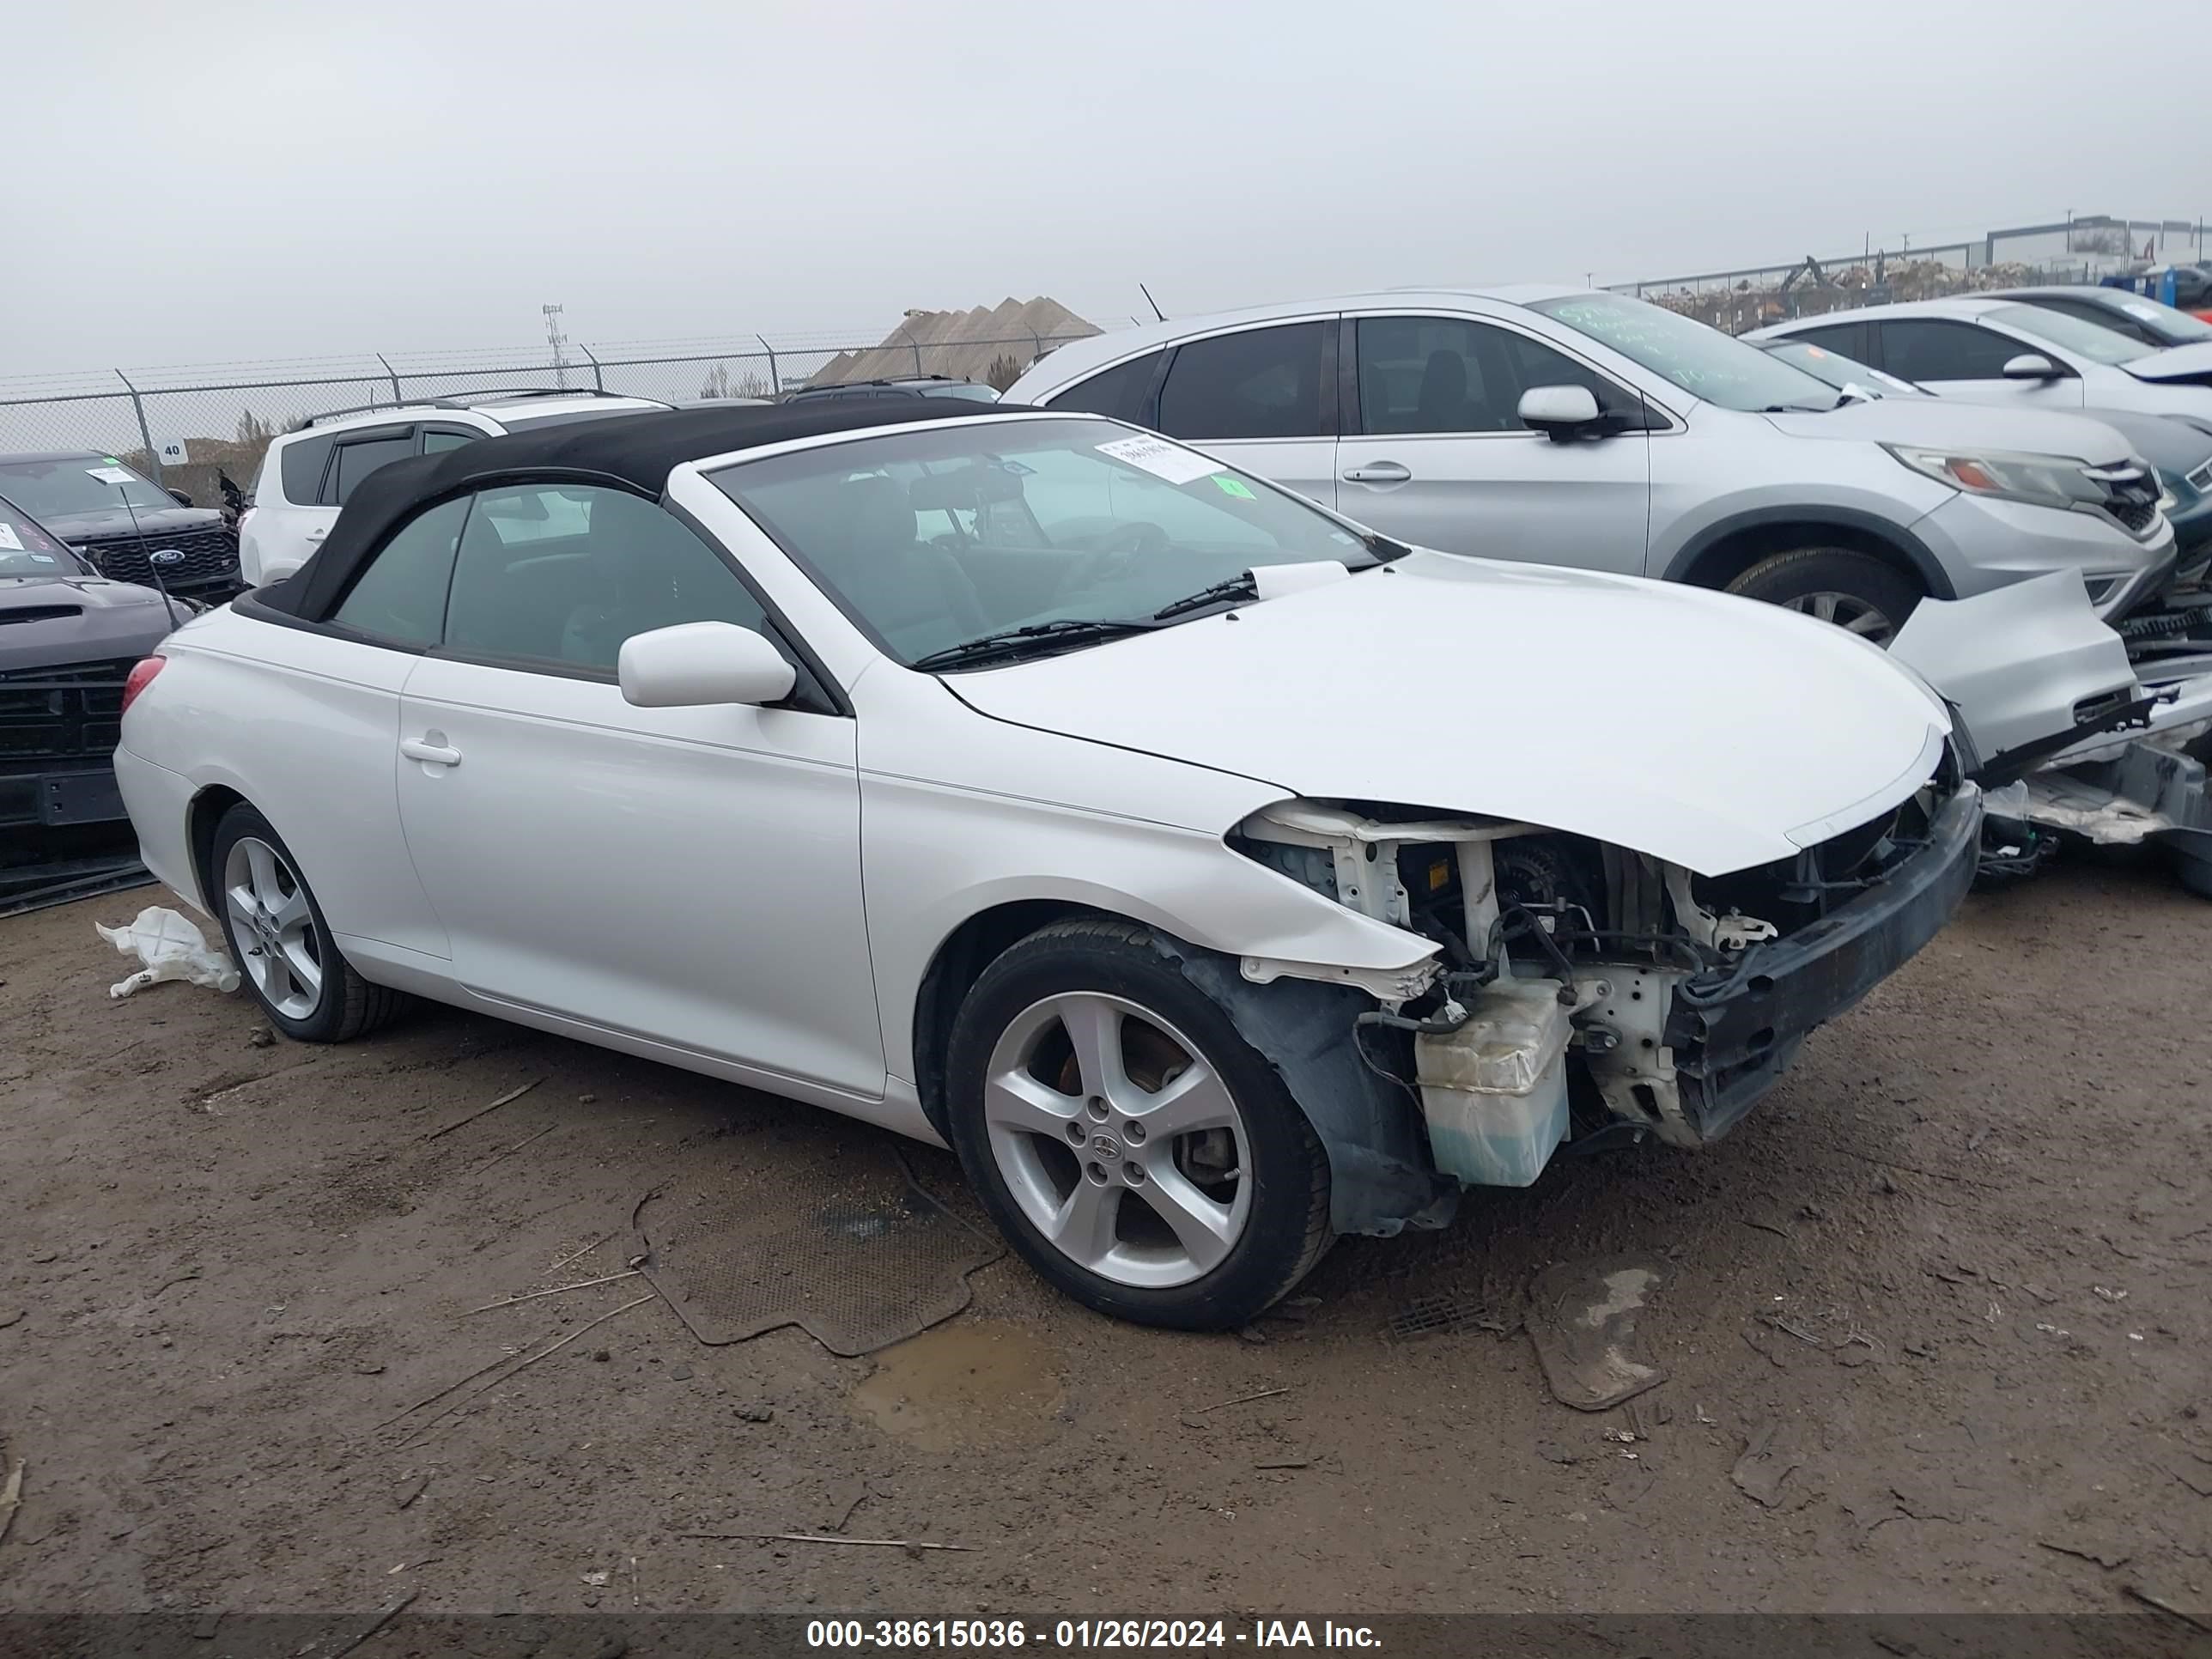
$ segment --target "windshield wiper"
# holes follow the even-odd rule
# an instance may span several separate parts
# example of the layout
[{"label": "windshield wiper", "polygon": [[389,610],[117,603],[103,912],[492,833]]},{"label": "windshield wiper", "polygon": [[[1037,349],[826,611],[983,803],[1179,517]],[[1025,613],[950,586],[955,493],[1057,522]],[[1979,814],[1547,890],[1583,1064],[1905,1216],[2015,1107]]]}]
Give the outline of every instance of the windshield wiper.
[{"label": "windshield wiper", "polygon": [[1022,654],[1046,644],[1075,644],[1151,630],[1159,624],[1154,620],[1139,618],[1112,619],[1060,618],[991,632],[925,654],[908,664],[920,671],[971,665]]},{"label": "windshield wiper", "polygon": [[1164,622],[1225,600],[1257,599],[1256,579],[1249,570],[1168,603],[1152,613],[1152,620]]},{"label": "windshield wiper", "polygon": [[[1256,572],[1249,570],[1170,602],[1151,614],[1155,622],[1165,622],[1225,601],[1256,600],[1258,597]],[[1411,549],[1371,532],[1360,538],[1373,556],[1369,562],[1344,567],[1351,574],[1373,569],[1410,554]]]}]

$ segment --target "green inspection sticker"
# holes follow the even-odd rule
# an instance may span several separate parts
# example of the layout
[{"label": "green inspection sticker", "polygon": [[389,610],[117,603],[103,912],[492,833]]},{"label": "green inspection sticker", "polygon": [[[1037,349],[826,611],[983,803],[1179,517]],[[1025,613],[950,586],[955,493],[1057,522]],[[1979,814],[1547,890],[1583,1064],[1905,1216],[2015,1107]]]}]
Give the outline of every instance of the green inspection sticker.
[{"label": "green inspection sticker", "polygon": [[1230,475],[1212,475],[1212,480],[1224,494],[1246,500],[1256,500],[1255,494],[1239,479]]}]

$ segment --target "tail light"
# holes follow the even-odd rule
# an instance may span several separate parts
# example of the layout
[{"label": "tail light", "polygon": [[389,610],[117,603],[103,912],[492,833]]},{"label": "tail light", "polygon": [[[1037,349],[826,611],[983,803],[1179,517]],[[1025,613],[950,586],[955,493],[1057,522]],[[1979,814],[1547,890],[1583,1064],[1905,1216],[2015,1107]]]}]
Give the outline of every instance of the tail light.
[{"label": "tail light", "polygon": [[153,681],[166,664],[166,659],[159,654],[140,659],[128,673],[122,692],[120,712],[126,713],[139,696]]}]

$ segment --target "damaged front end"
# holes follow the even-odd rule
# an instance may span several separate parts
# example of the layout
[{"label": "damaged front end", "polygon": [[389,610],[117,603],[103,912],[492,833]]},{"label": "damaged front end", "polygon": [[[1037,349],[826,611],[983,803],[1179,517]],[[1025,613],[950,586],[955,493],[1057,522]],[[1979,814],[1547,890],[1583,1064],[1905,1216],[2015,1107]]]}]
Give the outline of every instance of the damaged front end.
[{"label": "damaged front end", "polygon": [[[1439,971],[1413,995],[1376,997],[1329,1034],[1299,1026],[1307,1048],[1324,1036],[1354,1056],[1382,1099],[1415,1104],[1431,1165],[1455,1185],[1528,1186],[1570,1135],[1702,1145],[1725,1132],[1776,1079],[1813,1028],[1847,1009],[1940,931],[1972,880],[1979,834],[1980,794],[1950,761],[1900,805],[1782,862],[1711,878],[1633,850],[1522,823],[1357,802],[1285,801],[1248,817],[1229,837],[1235,850],[1370,917],[1418,933],[1439,945]],[[1337,1158],[1327,1105],[1288,1068],[1285,1075]],[[1248,988],[1301,971],[1295,965],[1247,957],[1237,965]]]},{"label": "damaged front end", "polygon": [[2033,875],[2068,841],[2106,847],[2151,846],[2162,851],[2189,891],[2212,897],[2212,799],[2203,761],[2212,738],[2212,652],[2144,654],[2094,615],[2077,575],[2060,572],[1964,601],[1923,601],[1891,649],[1950,703],[1969,773],[1988,794],[1982,880],[1991,886]]}]

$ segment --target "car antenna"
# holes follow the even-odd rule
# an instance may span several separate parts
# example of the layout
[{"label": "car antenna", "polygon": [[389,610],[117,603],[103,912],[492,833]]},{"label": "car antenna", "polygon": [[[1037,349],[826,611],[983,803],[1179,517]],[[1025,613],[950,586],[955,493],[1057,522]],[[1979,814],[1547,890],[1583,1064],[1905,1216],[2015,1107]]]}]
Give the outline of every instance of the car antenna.
[{"label": "car antenna", "polygon": [[[163,563],[182,562],[184,556],[180,550],[174,549],[152,550],[147,546],[147,540],[129,496],[126,474],[122,477],[105,478],[115,487],[130,518],[142,552],[146,557],[150,575],[164,602],[173,631],[181,625],[177,612],[175,602],[163,580],[160,566]],[[101,471],[123,474],[124,471],[119,465]]]},{"label": "car antenna", "polygon": [[1168,320],[1145,283],[1139,282],[1139,286],[1148,303],[1154,311],[1158,320],[1164,323]]}]

